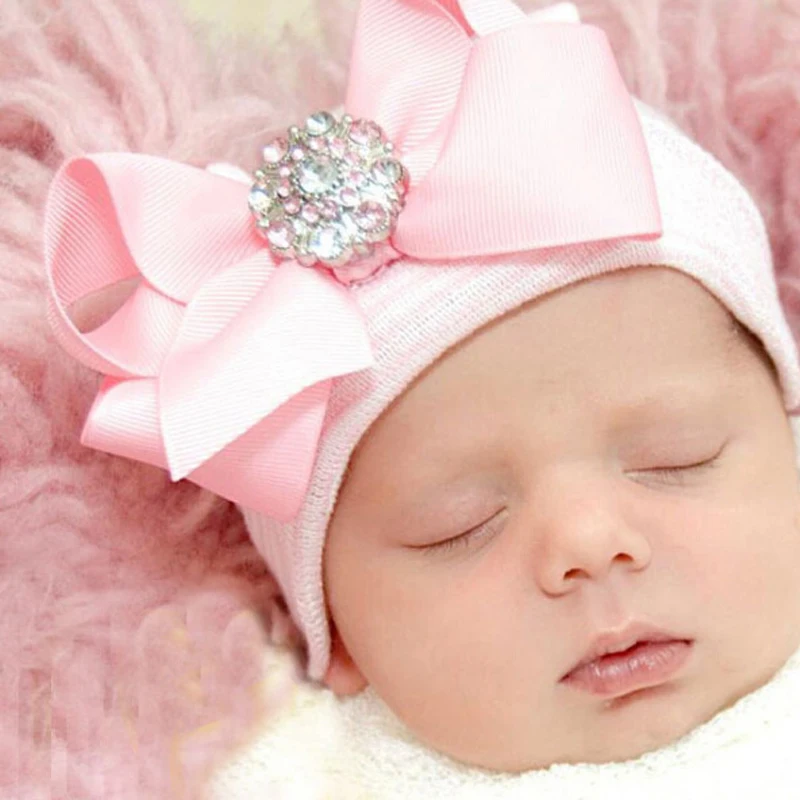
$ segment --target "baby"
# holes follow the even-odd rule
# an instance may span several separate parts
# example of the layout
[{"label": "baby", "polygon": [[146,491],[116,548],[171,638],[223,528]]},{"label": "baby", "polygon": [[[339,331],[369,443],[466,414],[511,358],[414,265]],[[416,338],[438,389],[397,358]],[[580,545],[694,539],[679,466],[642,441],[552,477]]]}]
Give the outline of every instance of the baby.
[{"label": "baby", "polygon": [[[357,447],[330,526],[325,553],[325,586],[336,632],[326,682],[338,694],[356,693],[369,683],[420,738],[459,760],[500,770],[521,771],[561,762],[603,762],[627,759],[669,743],[767,681],[800,645],[800,499],[793,438],[770,361],[759,345],[704,288],[676,269],[632,268],[575,285],[535,301],[482,330],[437,362],[380,417]],[[668,643],[593,662],[571,681],[565,676],[608,634],[621,650],[633,640],[667,639]]]},{"label": "baby", "polygon": [[[238,503],[255,544],[278,580],[307,646],[307,675],[343,698],[373,692],[423,745],[464,765],[515,774],[565,764],[616,762],[665,747],[769,682],[800,647],[800,485],[789,413],[800,406],[799,357],[778,299],[764,223],[743,188],[720,164],[626,91],[603,33],[581,23],[569,3],[526,16],[509,0],[362,0],[343,119],[321,111],[264,148],[264,163],[253,179],[230,165],[212,164],[206,172],[142,156],[103,154],[69,161],[54,180],[47,214],[47,259],[52,289],[51,320],[68,350],[109,374],[83,434],[88,445],[163,466]],[[65,310],[89,292],[135,274],[144,276],[118,314],[90,333],[78,332]],[[192,225],[183,218],[176,195],[192,197]],[[182,243],[193,256],[180,271],[172,259]]]}]

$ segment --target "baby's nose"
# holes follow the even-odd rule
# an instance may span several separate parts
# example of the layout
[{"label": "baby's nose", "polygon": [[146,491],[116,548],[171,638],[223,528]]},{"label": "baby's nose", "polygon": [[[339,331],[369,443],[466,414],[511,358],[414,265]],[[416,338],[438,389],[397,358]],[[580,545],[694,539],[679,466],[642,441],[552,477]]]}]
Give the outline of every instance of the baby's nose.
[{"label": "baby's nose", "polygon": [[551,595],[559,595],[573,590],[588,580],[603,581],[613,569],[641,570],[649,564],[652,556],[651,543],[646,532],[626,512],[624,498],[607,477],[587,475],[585,471],[565,470],[557,477],[541,486],[532,502],[526,523],[531,533],[527,540],[534,544],[529,550],[532,568],[543,591]]}]

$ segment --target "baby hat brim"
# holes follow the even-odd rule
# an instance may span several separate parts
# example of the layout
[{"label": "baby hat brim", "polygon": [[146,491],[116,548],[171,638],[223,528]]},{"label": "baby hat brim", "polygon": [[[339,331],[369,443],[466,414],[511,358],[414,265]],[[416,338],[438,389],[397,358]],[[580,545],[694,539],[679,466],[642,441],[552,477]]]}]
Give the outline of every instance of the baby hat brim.
[{"label": "baby hat brim", "polygon": [[279,582],[292,616],[308,644],[308,677],[320,681],[329,666],[331,641],[323,583],[323,555],[327,529],[351,454],[372,423],[427,366],[468,335],[524,303],[579,281],[634,266],[667,266],[694,277],[760,340],[777,368],[786,409],[790,412],[800,406],[800,371],[797,348],[780,303],[767,234],[760,213],[744,187],[729,171],[655,110],[636,99],[635,104],[651,160],[663,222],[663,235],[655,240],[598,242],[444,263],[424,263],[410,259],[396,261],[365,282],[351,288],[364,315],[375,354],[374,368],[335,379],[310,484],[299,514],[292,523],[283,523],[240,505],[251,539]]}]

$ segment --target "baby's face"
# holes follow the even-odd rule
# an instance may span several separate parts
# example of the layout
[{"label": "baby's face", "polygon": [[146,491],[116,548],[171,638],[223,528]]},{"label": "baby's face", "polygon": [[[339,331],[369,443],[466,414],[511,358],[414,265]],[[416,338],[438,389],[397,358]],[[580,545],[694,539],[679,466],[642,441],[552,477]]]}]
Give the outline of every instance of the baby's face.
[{"label": "baby's face", "polygon": [[[328,684],[339,693],[356,692],[368,683],[424,743],[459,760],[492,769],[520,771],[562,762],[603,762],[628,759],[670,743],[768,681],[800,644],[800,494],[792,434],[774,377],[753,343],[733,332],[729,313],[700,285],[674,269],[647,267],[607,275],[540,298],[478,332],[428,369],[371,428],[355,454],[331,524],[324,561],[327,596],[336,632]],[[639,620],[693,641],[688,661],[659,688],[610,701],[560,681],[583,656],[595,634]]]}]

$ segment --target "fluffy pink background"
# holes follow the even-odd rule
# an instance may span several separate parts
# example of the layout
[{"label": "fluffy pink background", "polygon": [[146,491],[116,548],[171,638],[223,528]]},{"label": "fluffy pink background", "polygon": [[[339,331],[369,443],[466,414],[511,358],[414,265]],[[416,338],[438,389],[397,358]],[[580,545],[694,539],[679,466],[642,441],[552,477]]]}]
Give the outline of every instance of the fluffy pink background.
[{"label": "fluffy pink background", "polygon": [[[150,799],[199,797],[206,770],[287,695],[283,686],[263,705],[255,701],[267,640],[298,645],[279,603],[277,588],[250,544],[238,514],[227,504],[186,483],[171,485],[164,472],[81,448],[77,439],[99,378],[61,354],[43,321],[42,204],[53,172],[64,158],[89,151],[128,150],[158,154],[200,166],[226,159],[252,170],[257,164],[259,143],[308,112],[341,103],[355,6],[353,0],[317,0],[327,40],[320,52],[287,39],[272,53],[229,40],[215,52],[202,29],[190,26],[170,0],[2,0],[0,8],[0,585],[0,795],[4,798]],[[768,219],[784,301],[795,333],[800,334],[800,0],[591,0],[579,3],[585,19],[607,30],[632,91],[672,116],[746,182]]]}]

